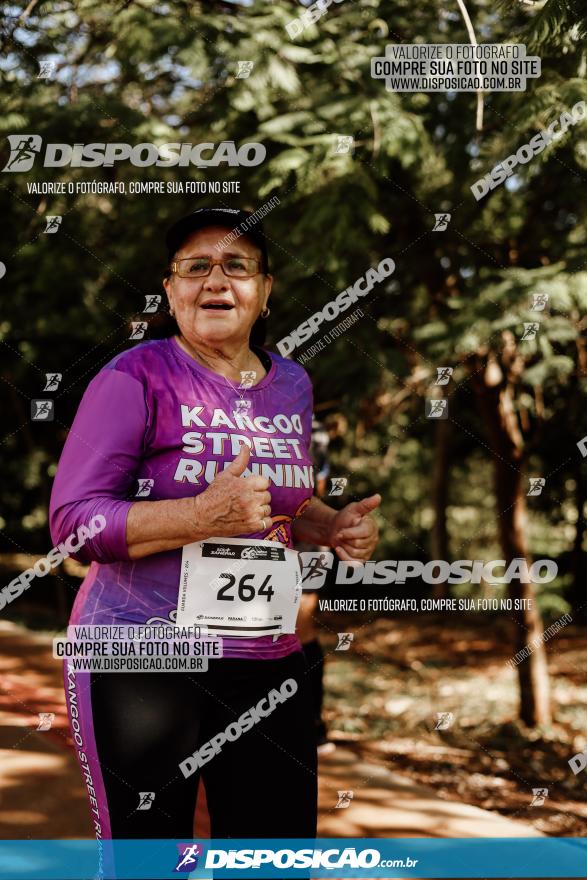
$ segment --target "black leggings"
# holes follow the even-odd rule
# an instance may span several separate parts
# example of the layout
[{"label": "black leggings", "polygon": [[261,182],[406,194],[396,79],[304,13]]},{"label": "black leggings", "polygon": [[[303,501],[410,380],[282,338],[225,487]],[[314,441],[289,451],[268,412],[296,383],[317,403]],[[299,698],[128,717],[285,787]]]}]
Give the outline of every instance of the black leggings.
[{"label": "black leggings", "polygon": [[[192,839],[194,814],[200,773],[204,779],[213,838],[315,838],[317,815],[316,741],[305,661],[301,651],[277,660],[211,659],[207,673],[91,673],[90,688],[94,739],[108,810],[112,839]],[[187,779],[178,767],[181,762],[262,700],[273,689],[279,689],[287,678],[296,680],[298,691],[275,707],[274,711],[234,741],[226,741],[217,755]],[[154,792],[150,808],[138,810],[140,792]]]}]

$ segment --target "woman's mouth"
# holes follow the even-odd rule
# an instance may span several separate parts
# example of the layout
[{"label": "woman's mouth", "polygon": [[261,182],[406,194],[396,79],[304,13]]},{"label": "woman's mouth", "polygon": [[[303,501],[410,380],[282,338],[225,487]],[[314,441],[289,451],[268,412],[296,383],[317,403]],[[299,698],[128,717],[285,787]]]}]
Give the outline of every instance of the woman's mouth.
[{"label": "woman's mouth", "polygon": [[226,311],[231,310],[235,307],[233,304],[225,301],[209,301],[204,303],[200,306],[202,309],[211,310],[219,310]]}]

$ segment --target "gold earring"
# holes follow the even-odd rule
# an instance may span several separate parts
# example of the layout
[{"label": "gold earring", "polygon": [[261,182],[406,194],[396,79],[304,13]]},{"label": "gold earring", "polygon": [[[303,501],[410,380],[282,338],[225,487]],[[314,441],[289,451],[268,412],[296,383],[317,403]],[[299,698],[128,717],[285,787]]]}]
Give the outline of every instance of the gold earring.
[{"label": "gold earring", "polygon": [[261,318],[265,319],[269,316],[270,312],[270,308],[266,306],[265,307],[261,313]]}]

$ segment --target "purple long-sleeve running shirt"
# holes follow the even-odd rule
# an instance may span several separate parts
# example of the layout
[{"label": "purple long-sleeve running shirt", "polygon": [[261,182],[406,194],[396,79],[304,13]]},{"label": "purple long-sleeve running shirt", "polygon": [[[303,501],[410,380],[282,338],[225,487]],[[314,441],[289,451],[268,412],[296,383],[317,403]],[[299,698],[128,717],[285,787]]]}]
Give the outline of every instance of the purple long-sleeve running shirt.
[{"label": "purple long-sleeve running shirt", "polygon": [[[243,389],[193,360],[173,338],[144,342],[112,359],[90,383],[84,395],[64,447],[53,486],[50,510],[51,535],[56,545],[101,514],[107,524],[74,555],[91,566],[74,603],[70,624],[108,624],[174,622],[179,590],[181,548],[131,561],[126,542],[126,521],[129,508],[138,500],[174,499],[197,495],[236,457],[245,436],[252,442],[252,453],[243,478],[252,473],[269,477],[273,527],[251,537],[275,539],[292,548],[292,521],[312,497],[314,480],[310,451],[313,390],[304,368],[269,351],[272,367],[259,384]],[[283,635],[274,641],[273,636],[244,639],[223,638],[223,657],[278,658],[300,649],[296,635]]]}]

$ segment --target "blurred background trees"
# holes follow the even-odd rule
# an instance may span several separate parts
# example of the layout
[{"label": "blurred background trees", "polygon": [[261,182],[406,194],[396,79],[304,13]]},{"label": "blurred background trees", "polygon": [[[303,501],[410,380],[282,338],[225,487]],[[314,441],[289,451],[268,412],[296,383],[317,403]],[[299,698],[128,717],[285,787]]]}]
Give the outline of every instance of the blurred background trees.
[{"label": "blurred background trees", "polygon": [[[265,219],[275,277],[269,347],[387,255],[396,260],[395,274],[360,303],[366,316],[306,365],[314,383],[317,414],[330,424],[335,474],[349,477],[348,499],[375,491],[383,494],[381,558],[555,558],[560,569],[556,582],[538,590],[539,607],[549,620],[571,607],[581,615],[583,603],[586,464],[575,445],[587,432],[585,322],[587,287],[583,188],[587,163],[586,126],[578,124],[478,203],[470,185],[578,101],[587,99],[584,20],[577,2],[467,4],[479,42],[523,42],[542,59],[542,76],[524,92],[485,95],[484,131],[475,131],[475,94],[395,94],[370,77],[370,62],[390,42],[469,42],[456,2],[443,0],[415,6],[410,0],[359,0],[333,4],[319,21],[292,42],[284,27],[305,8],[296,2],[120,2],[34,2],[9,5],[2,23],[2,134],[38,132],[47,143],[263,141],[268,159],[256,169],[138,169],[125,162],[108,169],[42,169],[2,177],[1,199],[4,314],[2,332],[5,473],[1,491],[5,552],[48,550],[47,504],[57,459],[83,389],[103,364],[129,345],[129,320],[141,320],[146,294],[161,293],[164,230],[175,218],[206,203],[255,209],[276,194],[281,202]],[[27,181],[96,179],[111,180],[241,180],[241,196],[34,196],[27,192]],[[550,718],[544,654],[539,650],[520,668],[521,716],[530,724]],[[28,400],[41,394],[48,371],[63,372],[53,423],[31,423]],[[512,646],[517,650],[543,630],[535,609],[513,616]],[[425,398],[446,395],[449,419],[438,422],[425,418]],[[56,235],[43,235],[45,214],[63,214],[63,225]],[[447,387],[433,385],[441,365],[455,370]],[[545,312],[530,312],[531,293],[549,297]],[[436,212],[452,214],[446,232],[433,232]],[[541,495],[527,496],[530,476],[546,478]],[[525,322],[538,320],[536,337],[523,340]],[[340,136],[353,136],[354,150],[339,153]],[[38,78],[41,61],[56,65],[52,77]],[[238,78],[239,60],[253,63],[249,77]],[[8,142],[3,140],[1,161],[8,158]],[[512,593],[529,596],[529,584]]]}]

